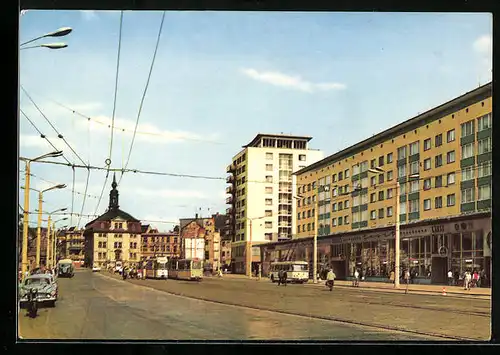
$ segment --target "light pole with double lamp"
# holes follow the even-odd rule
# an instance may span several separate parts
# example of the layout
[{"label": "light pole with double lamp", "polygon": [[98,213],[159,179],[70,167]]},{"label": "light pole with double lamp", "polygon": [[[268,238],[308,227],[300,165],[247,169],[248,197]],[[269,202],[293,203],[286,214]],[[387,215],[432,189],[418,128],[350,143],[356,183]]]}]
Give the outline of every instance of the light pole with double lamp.
[{"label": "light pole with double lamp", "polygon": [[247,221],[249,221],[249,240],[247,241],[246,254],[246,273],[247,277],[252,277],[251,268],[253,256],[252,253],[252,221],[255,220],[266,218],[268,216],[260,216],[262,217],[247,218]]},{"label": "light pole with double lamp", "polygon": [[20,50],[35,48],[40,48],[59,49],[66,48],[68,44],[62,43],[51,43],[36,45],[26,47],[22,47],[28,44],[43,38],[50,37],[62,37],[67,35],[72,32],[72,28],[68,27],[62,27],[55,31],[48,33],[25,42],[20,45]]},{"label": "light pole with double lamp", "polygon": [[62,155],[62,151],[55,151],[50,153],[42,155],[33,159],[25,158],[21,158],[19,159],[25,161],[25,183],[24,190],[23,225],[23,230],[22,253],[22,263],[21,268],[23,280],[27,276],[25,276],[28,266],[28,233],[29,211],[30,170],[30,166],[31,162],[38,161],[48,157],[57,157]]},{"label": "light pole with double lamp", "polygon": [[[318,227],[318,213],[319,215],[318,206],[318,197],[317,195],[313,195],[314,200],[315,198],[314,207],[314,215],[313,226],[314,224],[313,233],[313,282],[314,284],[318,283],[317,276],[317,266],[318,252],[317,241],[318,231],[317,233]],[[301,195],[298,195],[293,197],[296,199],[304,199],[305,197]]]}]

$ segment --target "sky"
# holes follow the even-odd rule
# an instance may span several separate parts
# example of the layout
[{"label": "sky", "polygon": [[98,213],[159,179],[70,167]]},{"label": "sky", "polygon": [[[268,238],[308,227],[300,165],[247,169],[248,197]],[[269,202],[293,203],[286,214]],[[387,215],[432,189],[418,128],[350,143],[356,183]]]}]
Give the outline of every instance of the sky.
[{"label": "sky", "polygon": [[[123,16],[111,162],[111,168],[214,177],[218,179],[199,179],[128,172],[117,174],[120,208],[135,217],[164,231],[170,230],[179,219],[225,212],[225,171],[233,156],[258,133],[280,133],[313,136],[309,147],[324,150],[325,157],[491,81],[492,55],[492,14],[438,13],[352,13],[167,11],[151,76],[140,115],[139,109],[149,74],[163,11],[124,11]],[[25,42],[62,27],[70,27],[74,30],[65,37],[41,39],[29,45],[58,42],[69,44],[63,49],[32,48],[20,51],[20,83],[46,118],[37,110],[24,91],[20,90],[20,107],[40,131],[74,164],[104,167],[109,156],[120,28],[120,11],[32,11],[20,16],[20,43]],[[73,169],[67,166],[33,162],[31,166],[31,188],[42,190],[63,182],[67,188],[45,192],[43,210],[50,212],[62,208],[84,215],[103,214],[108,206],[112,177],[111,172],[105,185],[106,171],[75,168],[73,193]],[[54,150],[21,113],[19,119],[19,152],[22,157],[33,158]],[[58,224],[84,226],[92,217],[69,217]],[[30,212],[37,208],[38,192],[30,191]],[[137,118],[138,126],[128,165],[127,159]],[[52,128],[51,123],[80,157],[76,156]],[[24,163],[20,161],[20,186],[24,186]],[[82,201],[88,175],[87,198]],[[22,206],[24,190],[19,190],[19,200]],[[60,157],[51,160],[66,162]],[[36,223],[36,214],[29,219]]]}]

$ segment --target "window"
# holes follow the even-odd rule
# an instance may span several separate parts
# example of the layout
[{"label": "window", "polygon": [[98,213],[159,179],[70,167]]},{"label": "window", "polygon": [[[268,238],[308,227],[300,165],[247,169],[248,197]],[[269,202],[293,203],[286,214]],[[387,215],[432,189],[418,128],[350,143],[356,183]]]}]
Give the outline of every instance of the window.
[{"label": "window", "polygon": [[384,183],[384,174],[379,174],[379,184],[380,184]]},{"label": "window", "polygon": [[337,226],[337,218],[333,218],[332,221],[332,226]]},{"label": "window", "polygon": [[410,144],[410,156],[413,155],[418,154],[419,152],[419,141],[417,141]]},{"label": "window", "polygon": [[442,134],[438,134],[440,135],[436,135],[435,138],[435,146],[438,147],[442,145]]},{"label": "window", "polygon": [[382,208],[378,210],[378,218],[380,219],[384,218],[384,209]]},{"label": "window", "polygon": [[384,191],[379,191],[378,196],[378,200],[380,201],[384,200]]},{"label": "window", "polygon": [[410,193],[418,192],[419,190],[419,180],[414,180],[410,182],[409,183],[410,187],[409,192]]},{"label": "window", "polygon": [[398,160],[405,159],[406,157],[406,146],[405,146],[398,148],[397,152],[398,154]]},{"label": "window", "polygon": [[310,182],[307,186],[307,191],[311,191],[311,185]]},{"label": "window", "polygon": [[405,164],[398,166],[398,178],[405,177],[406,175],[406,164]]},{"label": "window", "polygon": [[448,207],[456,205],[455,204],[455,194],[450,194],[448,195],[447,196],[447,205]]},{"label": "window", "polygon": [[265,193],[268,194],[272,194],[273,192],[273,188],[271,187],[265,187]]},{"label": "window", "polygon": [[344,193],[347,193],[345,194],[349,193],[349,185],[345,185],[344,188]]},{"label": "window", "polygon": [[392,217],[393,213],[393,207],[387,207],[387,217]]},{"label": "window", "polygon": [[307,213],[307,217],[310,218],[311,216],[311,210],[308,210]]},{"label": "window", "polygon": [[373,220],[377,218],[377,214],[375,210],[372,210],[370,213],[370,218]]},{"label": "window", "polygon": [[388,164],[393,162],[393,153],[388,153],[387,156],[387,162]]},{"label": "window", "polygon": [[349,208],[349,200],[346,200],[344,203],[344,208]]},{"label": "window", "polygon": [[273,171],[273,165],[271,164],[266,164],[266,171]]},{"label": "window", "polygon": [[419,172],[419,162],[417,161],[410,163],[410,173],[411,175],[416,174],[420,173]]},{"label": "window", "polygon": [[464,203],[474,202],[474,192],[473,188],[466,188],[461,191],[461,202]]},{"label": "window", "polygon": [[406,214],[406,202],[401,202],[400,205],[400,209],[399,213],[402,214]]},{"label": "window", "polygon": [[336,212],[337,210],[337,203],[333,203],[332,206],[332,212]]},{"label": "window", "polygon": [[271,152],[266,152],[266,160],[273,160],[273,153]]},{"label": "window", "polygon": [[472,157],[474,154],[474,147],[473,143],[468,143],[470,144],[463,145],[462,148],[462,159],[464,159]]},{"label": "window", "polygon": [[442,208],[442,196],[439,196],[435,198],[435,208],[438,209],[438,208]]},{"label": "window", "polygon": [[335,197],[338,195],[338,190],[336,187],[332,189],[332,196]]},{"label": "window", "polygon": [[348,178],[350,177],[350,173],[349,169],[346,169],[344,172],[344,178]]},{"label": "window", "polygon": [[384,156],[380,156],[378,160],[378,165],[379,167],[384,165]]},{"label": "window", "polygon": [[[267,217],[271,217],[272,215],[272,210],[265,210],[265,216]],[[299,218],[297,219],[300,219],[300,211],[299,214]]]},{"label": "window", "polygon": [[427,139],[425,139],[424,142],[424,151],[426,151],[430,149],[431,149],[431,139],[429,138]]},{"label": "window", "polygon": [[429,199],[425,199],[423,202],[424,206],[424,210],[430,210],[431,208],[431,200]]},{"label": "window", "polygon": [[353,166],[352,165],[353,175],[356,175],[360,173],[360,166],[359,164],[357,164]]},{"label": "window", "polygon": [[461,137],[465,137],[473,134],[474,132],[474,120],[472,120],[461,124]]},{"label": "window", "polygon": [[370,185],[373,186],[376,184],[376,176],[375,178],[374,176],[370,178]]},{"label": "window", "polygon": [[299,154],[298,159],[299,157],[299,161],[306,161],[306,155],[302,154]]},{"label": "window", "polygon": [[478,141],[478,154],[482,154],[490,152],[492,150],[491,143],[491,137],[487,137],[489,138],[483,139]]},{"label": "window", "polygon": [[388,189],[387,190],[387,194],[386,192],[387,199],[389,199],[393,197],[393,190],[394,189],[390,188]]},{"label": "window", "polygon": [[437,188],[442,187],[442,175],[440,175],[435,177],[435,188]]},{"label": "window", "polygon": [[332,177],[332,182],[336,182],[337,180],[337,174],[333,174]]},{"label": "window", "polygon": [[479,186],[478,189],[478,200],[484,200],[491,199],[492,191],[491,185],[489,184],[487,185]]},{"label": "window", "polygon": [[455,129],[454,129],[447,131],[447,141],[448,143],[454,141],[455,141]]},{"label": "window", "polygon": [[344,216],[344,223],[345,225],[349,224],[349,216]]},{"label": "window", "polygon": [[451,185],[455,183],[455,174],[453,171],[452,173],[448,173],[447,176],[447,185]]},{"label": "window", "polygon": [[442,164],[442,155],[440,154],[435,157],[435,166],[436,168],[442,166],[443,162]]},{"label": "window", "polygon": [[391,170],[392,171],[388,171],[387,174],[387,180],[389,181],[393,179],[393,171]]},{"label": "window", "polygon": [[474,170],[472,166],[462,169],[461,176],[461,181],[466,181],[474,179]]},{"label": "window", "polygon": [[343,219],[342,217],[338,217],[338,224],[339,226],[342,225]]},{"label": "window", "polygon": [[413,200],[409,201],[409,213],[412,213],[419,212],[419,200]]},{"label": "window", "polygon": [[361,173],[367,171],[368,169],[368,161],[363,161],[360,165],[360,171]]},{"label": "window", "polygon": [[265,228],[272,228],[272,221],[265,221]]},{"label": "window", "polygon": [[[312,182],[312,189],[314,190],[316,187],[316,182]],[[327,181],[327,184],[329,184],[329,181]]]},{"label": "window", "polygon": [[343,209],[343,204],[344,203],[340,202],[338,204],[338,209],[339,211]]},{"label": "window", "polygon": [[447,163],[449,164],[455,162],[455,151],[451,151],[447,153]]},{"label": "window", "polygon": [[339,181],[343,179],[343,172],[339,172],[338,175],[338,179]]},{"label": "window", "polygon": [[400,186],[400,193],[401,195],[406,194],[406,183],[401,183]]},{"label": "window", "polygon": [[431,160],[432,159],[428,158],[424,160],[424,170],[430,170],[431,168]]},{"label": "window", "polygon": [[491,113],[488,114],[477,119],[478,123],[478,132],[485,130],[491,127]]},{"label": "window", "polygon": [[265,199],[265,205],[269,206],[272,205],[272,199]]},{"label": "window", "polygon": [[370,168],[373,169],[376,167],[376,159],[372,159],[370,163]]},{"label": "window", "polygon": [[271,183],[273,182],[273,177],[268,175],[267,177],[266,175],[266,182]]},{"label": "window", "polygon": [[487,161],[487,162],[480,163],[478,167],[478,175],[479,179],[481,177],[490,176],[491,174],[491,161]]},{"label": "window", "polygon": [[429,190],[431,187],[431,179],[429,178],[427,179],[425,179],[424,182],[424,190]]},{"label": "window", "polygon": [[371,203],[376,202],[376,194],[374,193],[373,192],[370,196],[370,201]]}]

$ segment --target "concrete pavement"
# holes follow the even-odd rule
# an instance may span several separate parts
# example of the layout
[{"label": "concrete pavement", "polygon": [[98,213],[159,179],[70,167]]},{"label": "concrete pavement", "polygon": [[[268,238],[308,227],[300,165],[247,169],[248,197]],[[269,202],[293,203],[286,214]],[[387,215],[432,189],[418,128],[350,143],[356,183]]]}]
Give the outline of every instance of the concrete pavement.
[{"label": "concrete pavement", "polygon": [[[354,340],[439,340],[439,338],[346,324],[311,318],[212,303],[179,296],[173,296],[163,292],[125,282],[115,277],[87,271],[78,271],[73,279],[59,279],[60,297],[55,308],[40,309],[39,316],[35,319],[26,318],[22,310],[19,319],[19,333],[23,339],[83,339],[126,340],[130,339],[189,340]],[[195,291],[200,289],[207,284],[158,280],[157,284],[178,283]]]}]

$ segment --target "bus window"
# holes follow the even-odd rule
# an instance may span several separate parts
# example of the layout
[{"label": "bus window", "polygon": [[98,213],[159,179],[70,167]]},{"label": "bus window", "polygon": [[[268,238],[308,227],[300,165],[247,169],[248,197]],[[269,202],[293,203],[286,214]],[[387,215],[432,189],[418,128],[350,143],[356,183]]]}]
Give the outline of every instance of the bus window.
[{"label": "bus window", "polygon": [[200,269],[202,268],[201,261],[192,261],[192,269]]},{"label": "bus window", "polygon": [[294,266],[293,264],[293,271],[307,271],[307,266],[305,265],[298,264],[300,265],[295,264]]}]

